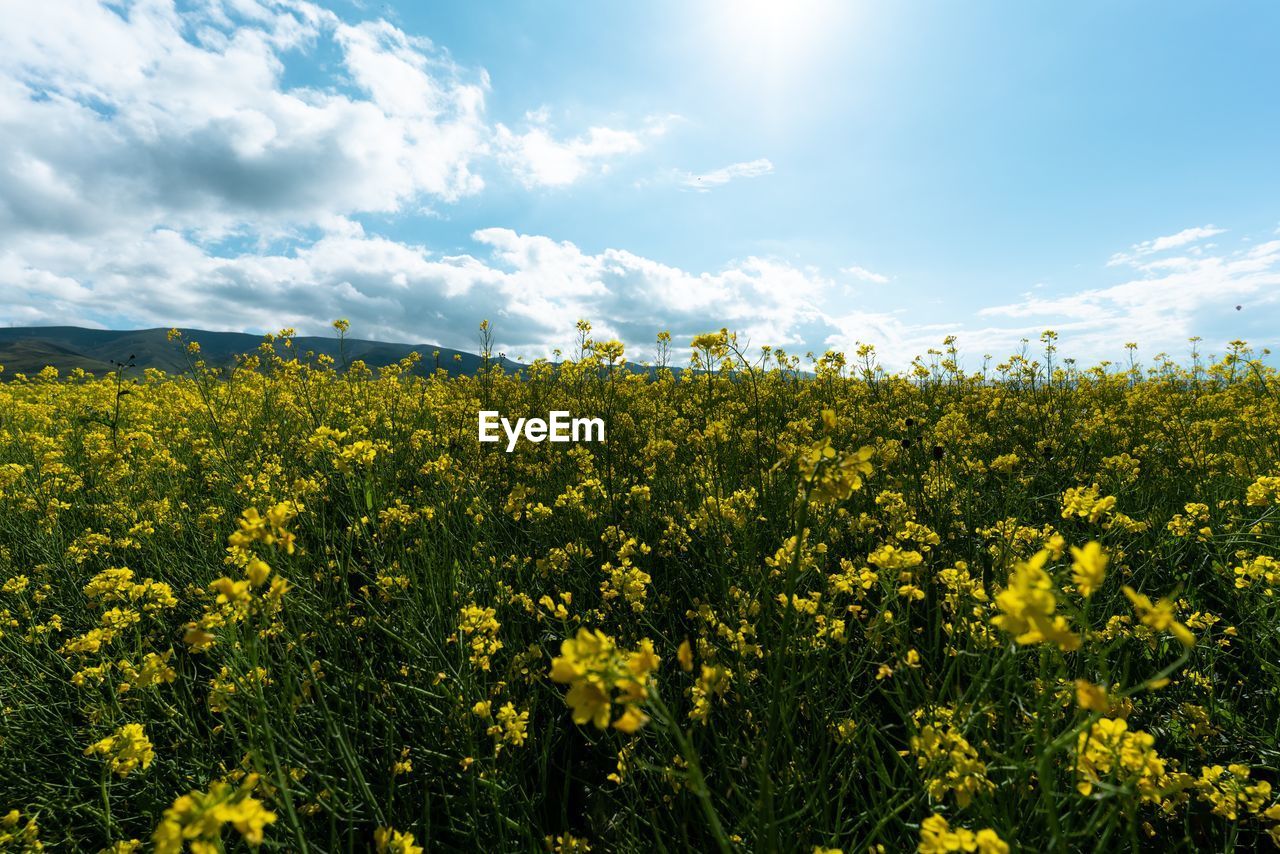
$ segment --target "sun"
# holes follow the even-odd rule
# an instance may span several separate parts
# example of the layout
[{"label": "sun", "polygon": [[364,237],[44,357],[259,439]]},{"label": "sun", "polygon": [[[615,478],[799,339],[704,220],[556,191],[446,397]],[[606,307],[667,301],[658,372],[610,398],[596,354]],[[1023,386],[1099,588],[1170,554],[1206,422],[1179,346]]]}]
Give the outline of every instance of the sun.
[{"label": "sun", "polygon": [[711,40],[717,52],[741,73],[761,73],[776,76],[792,72],[829,47],[833,34],[847,7],[835,0],[721,0],[710,5],[708,25]]}]

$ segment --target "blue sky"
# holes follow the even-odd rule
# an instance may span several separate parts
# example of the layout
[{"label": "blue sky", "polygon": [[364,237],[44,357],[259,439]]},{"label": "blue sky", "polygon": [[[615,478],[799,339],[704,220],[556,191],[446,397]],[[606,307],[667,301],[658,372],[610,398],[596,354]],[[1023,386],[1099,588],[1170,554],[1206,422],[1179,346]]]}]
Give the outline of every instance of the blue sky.
[{"label": "blue sky", "polygon": [[1270,346],[1280,319],[1280,108],[1279,7],[1269,3],[879,4],[819,0],[625,4],[293,2],[289,0],[217,0],[188,4],[57,0],[21,9],[0,37],[0,157],[0,322],[268,330],[287,325],[318,333],[336,316],[350,316],[356,336],[471,347],[477,322],[489,316],[508,351],[532,357],[572,343],[572,320],[584,315],[640,359],[660,328],[680,337],[723,325],[797,353],[874,343],[888,362],[899,365],[953,333],[969,358],[1005,355],[1046,327],[1059,330],[1063,352],[1087,361],[1122,358],[1124,341],[1182,356],[1194,334],[1213,352],[1235,337]]}]

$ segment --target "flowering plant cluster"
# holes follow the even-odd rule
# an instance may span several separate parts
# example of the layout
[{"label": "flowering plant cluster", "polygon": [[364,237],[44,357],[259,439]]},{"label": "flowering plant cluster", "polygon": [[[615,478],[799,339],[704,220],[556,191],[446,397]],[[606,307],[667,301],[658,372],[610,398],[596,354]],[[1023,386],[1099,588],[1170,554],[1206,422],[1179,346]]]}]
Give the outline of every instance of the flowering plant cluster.
[{"label": "flowering plant cluster", "polygon": [[[430,353],[382,368],[310,356],[288,329],[229,365],[205,365],[198,345],[175,334],[187,371],[0,375],[0,851],[215,852],[229,850],[773,851],[1256,850],[1280,841],[1276,759],[1280,754],[1280,372],[1239,341],[1214,360],[1083,367],[1057,359],[1055,346],[966,372],[952,340],[897,373],[880,367],[873,348],[803,357],[748,347],[728,330],[658,343],[659,363],[639,371],[622,343],[596,340],[583,321],[575,351],[520,368],[484,354],[479,372],[462,376]],[[607,441],[480,443],[476,413],[589,412],[607,422]]]}]

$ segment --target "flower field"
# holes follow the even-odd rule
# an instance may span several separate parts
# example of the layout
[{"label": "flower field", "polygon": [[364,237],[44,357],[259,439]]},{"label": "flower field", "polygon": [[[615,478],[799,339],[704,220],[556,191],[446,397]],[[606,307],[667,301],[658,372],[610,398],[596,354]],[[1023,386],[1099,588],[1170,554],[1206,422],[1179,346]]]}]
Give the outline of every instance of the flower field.
[{"label": "flower field", "polygon": [[[189,341],[190,372],[9,376],[0,385],[0,851],[492,851],[1036,851],[1261,849],[1280,839],[1280,492],[1280,375],[1239,341],[1221,358],[1082,367],[1060,357],[1048,332],[1041,350],[965,373],[949,345],[900,373],[881,370],[871,349],[820,358],[812,371],[779,350],[749,359],[727,332],[698,336],[681,370],[668,370],[669,336],[652,370],[627,369],[617,342],[593,342],[585,324],[573,359],[455,377],[411,360],[378,370],[298,353],[287,330],[232,370],[209,368]],[[476,439],[479,410],[522,416],[564,410],[605,421],[605,442],[482,444]]]}]

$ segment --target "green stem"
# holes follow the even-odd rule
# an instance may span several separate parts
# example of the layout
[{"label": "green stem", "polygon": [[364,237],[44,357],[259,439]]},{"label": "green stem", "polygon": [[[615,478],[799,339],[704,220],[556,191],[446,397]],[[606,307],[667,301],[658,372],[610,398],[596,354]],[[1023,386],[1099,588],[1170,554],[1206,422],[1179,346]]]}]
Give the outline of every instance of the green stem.
[{"label": "green stem", "polygon": [[[1062,836],[1054,788],[1054,769],[1051,761],[1060,738],[1044,747],[1039,753],[1037,764],[1037,775],[1042,804],[1049,826],[1049,844],[1054,851],[1065,851],[1066,847]],[[1038,720],[1042,721],[1046,719],[1044,706],[1049,682],[1049,650],[1047,645],[1043,645],[1040,652],[1040,679],[1042,691]],[[1041,723],[1042,735],[1045,734]]]},{"label": "green stem", "polygon": [[104,769],[100,779],[100,788],[104,810],[104,820],[108,835],[113,835],[113,823],[110,804],[109,793],[109,772],[104,765]]},{"label": "green stem", "polygon": [[698,755],[685,734],[655,691],[649,699],[658,719],[675,739],[682,755],[686,761],[692,790],[699,801],[704,815],[715,839],[719,850],[723,854],[730,854],[733,849],[726,835],[711,798],[701,767]]}]

